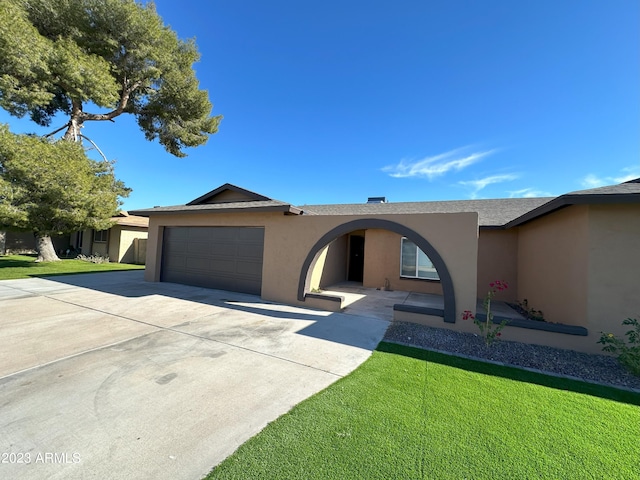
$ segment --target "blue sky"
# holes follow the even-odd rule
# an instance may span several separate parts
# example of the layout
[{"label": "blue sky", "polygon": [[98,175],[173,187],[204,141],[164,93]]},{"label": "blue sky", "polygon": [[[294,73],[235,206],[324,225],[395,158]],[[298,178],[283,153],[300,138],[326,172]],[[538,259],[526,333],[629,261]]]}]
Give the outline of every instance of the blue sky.
[{"label": "blue sky", "polygon": [[[202,57],[196,68],[201,87],[208,90],[216,113],[224,116],[219,132],[203,147],[187,150],[188,157],[180,160],[166,153],[159,144],[146,141],[132,118],[118,117],[115,122],[88,122],[84,131],[116,164],[116,174],[134,191],[123,206],[128,209],[185,203],[227,182],[294,204],[365,202],[368,196],[386,196],[389,201],[406,201],[558,195],[574,190],[610,184],[640,176],[640,3],[636,0],[542,0],[530,3],[507,0],[371,1],[246,1],[156,0],[157,11],[182,39],[195,37]],[[1,111],[0,122],[10,123],[13,131],[43,132],[25,120],[19,121]]]}]

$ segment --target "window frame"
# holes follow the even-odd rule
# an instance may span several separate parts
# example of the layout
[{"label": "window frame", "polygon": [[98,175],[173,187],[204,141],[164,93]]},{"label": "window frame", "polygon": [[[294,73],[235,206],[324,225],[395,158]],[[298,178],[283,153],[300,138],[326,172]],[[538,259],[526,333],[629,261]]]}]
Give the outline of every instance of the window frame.
[{"label": "window frame", "polygon": [[[95,243],[108,243],[109,230],[103,230],[97,231],[99,230],[94,230],[93,241]],[[104,236],[104,240],[102,239],[98,239],[98,234],[100,234],[100,238]]]},{"label": "window frame", "polygon": [[[427,281],[432,281],[439,282],[440,280],[439,274],[433,265],[433,263],[426,253],[425,253],[412,241],[406,237],[402,236],[400,244],[400,278],[407,279]],[[410,242],[414,245],[416,249],[415,256],[415,270],[416,274],[414,276],[410,275],[403,274],[404,256],[404,249],[405,241]],[[420,251],[427,258],[434,270],[435,277],[429,277],[419,276],[420,272],[420,265],[419,261],[420,257]]]}]

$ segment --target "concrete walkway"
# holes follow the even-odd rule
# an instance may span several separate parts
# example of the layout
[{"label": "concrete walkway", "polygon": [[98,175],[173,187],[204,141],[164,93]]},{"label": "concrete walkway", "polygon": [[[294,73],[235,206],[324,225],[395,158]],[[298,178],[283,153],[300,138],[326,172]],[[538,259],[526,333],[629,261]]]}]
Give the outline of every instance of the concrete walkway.
[{"label": "concrete walkway", "polygon": [[[329,287],[321,293],[325,294],[343,297],[345,307],[342,313],[360,316],[367,316],[389,321],[393,321],[393,305],[399,304],[440,309],[444,310],[444,300],[442,295],[400,291],[387,291],[364,287],[360,284],[355,282],[343,282]],[[524,319],[524,317],[504,302],[495,300],[492,304],[492,311],[496,317],[515,319]],[[483,299],[478,299],[476,309],[477,313],[484,313]]]},{"label": "concrete walkway", "polygon": [[255,296],[163,283],[144,283],[141,270],[6,281],[0,281],[0,440],[9,463],[0,463],[0,478],[41,479],[121,478],[198,479],[266,425],[298,403],[352,371],[370,355],[389,325],[386,321],[365,316],[338,314],[267,303]]}]

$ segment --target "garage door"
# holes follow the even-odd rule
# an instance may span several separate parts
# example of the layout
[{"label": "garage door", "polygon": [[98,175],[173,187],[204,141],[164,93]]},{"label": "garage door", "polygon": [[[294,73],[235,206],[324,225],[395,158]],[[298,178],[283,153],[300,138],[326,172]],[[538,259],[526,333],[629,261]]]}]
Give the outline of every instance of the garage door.
[{"label": "garage door", "polygon": [[264,228],[248,227],[165,227],[164,234],[161,277],[162,281],[255,294],[261,294],[264,235]]}]

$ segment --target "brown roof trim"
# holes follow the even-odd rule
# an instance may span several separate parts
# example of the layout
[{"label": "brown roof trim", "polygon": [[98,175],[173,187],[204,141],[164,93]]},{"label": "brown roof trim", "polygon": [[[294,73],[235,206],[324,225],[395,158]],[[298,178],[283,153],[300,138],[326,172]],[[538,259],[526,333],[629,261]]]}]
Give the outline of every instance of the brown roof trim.
[{"label": "brown roof trim", "polygon": [[268,201],[273,200],[255,192],[250,191],[234,185],[229,183],[223,185],[189,202],[185,205],[198,205],[203,203],[223,191],[229,190],[246,195],[253,200],[258,201]]},{"label": "brown roof trim", "polygon": [[544,204],[505,224],[504,228],[509,228],[521,225],[565,207],[572,205],[589,204],[619,204],[640,203],[640,194],[634,193],[620,193],[618,194],[568,194],[560,196]]},{"label": "brown roof trim", "polygon": [[286,215],[299,215],[303,213],[301,209],[286,204],[280,205],[257,206],[240,208],[234,207],[212,208],[203,208],[211,205],[202,205],[192,206],[188,205],[175,207],[159,207],[151,209],[132,211],[129,213],[140,216],[147,217],[158,215],[185,214],[183,213],[194,214],[204,214],[256,212],[282,212]]}]

